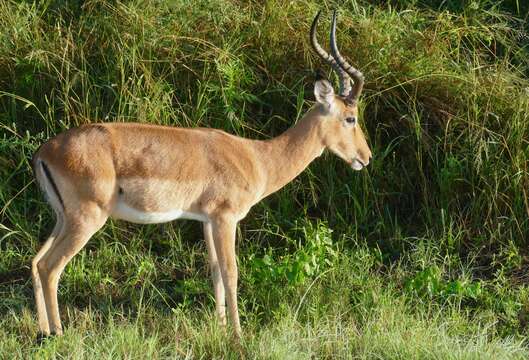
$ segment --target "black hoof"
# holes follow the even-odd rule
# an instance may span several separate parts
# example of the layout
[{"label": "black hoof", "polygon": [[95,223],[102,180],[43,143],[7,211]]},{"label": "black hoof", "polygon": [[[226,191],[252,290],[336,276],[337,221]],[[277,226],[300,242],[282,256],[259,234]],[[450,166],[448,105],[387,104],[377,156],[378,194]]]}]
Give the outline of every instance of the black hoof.
[{"label": "black hoof", "polygon": [[55,333],[47,334],[40,332],[37,335],[36,340],[35,340],[37,345],[41,345],[48,341],[49,340],[55,337],[56,335]]}]

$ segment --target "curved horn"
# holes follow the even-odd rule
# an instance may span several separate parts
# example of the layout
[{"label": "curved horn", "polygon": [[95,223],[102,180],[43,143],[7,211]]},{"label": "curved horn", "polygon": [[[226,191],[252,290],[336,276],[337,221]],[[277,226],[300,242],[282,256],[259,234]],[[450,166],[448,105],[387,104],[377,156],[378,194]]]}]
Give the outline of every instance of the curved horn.
[{"label": "curved horn", "polygon": [[330,43],[331,49],[331,53],[335,60],[338,65],[354,80],[354,84],[352,90],[347,96],[349,98],[354,99],[358,98],[362,90],[364,82],[364,77],[362,73],[358,70],[349,64],[341,55],[336,44],[336,22],[337,12],[335,9],[333,13],[333,18],[331,28]]},{"label": "curved horn", "polygon": [[321,14],[321,10],[319,10],[312,23],[311,27],[310,36],[311,44],[316,53],[326,62],[330,64],[332,68],[336,71],[339,77],[339,93],[342,97],[348,95],[351,91],[351,82],[349,76],[344,69],[338,65],[335,59],[326,52],[319,44],[316,37],[316,30],[319,18]]}]

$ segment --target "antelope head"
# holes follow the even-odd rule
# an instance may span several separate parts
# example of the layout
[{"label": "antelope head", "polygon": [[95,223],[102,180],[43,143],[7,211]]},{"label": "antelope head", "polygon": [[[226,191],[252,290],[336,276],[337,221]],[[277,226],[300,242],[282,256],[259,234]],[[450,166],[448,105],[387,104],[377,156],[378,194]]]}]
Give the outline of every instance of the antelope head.
[{"label": "antelope head", "polygon": [[316,30],[321,11],[314,18],[311,28],[310,37],[312,46],[316,53],[335,70],[339,78],[339,91],[337,95],[332,85],[328,80],[316,80],[314,92],[316,100],[320,104],[323,118],[322,124],[324,145],[338,156],[351,165],[354,170],[359,170],[368,165],[372,155],[363,132],[358,123],[358,100],[363,88],[364,80],[363,74],[348,63],[339,52],[336,42],[336,12],[334,10],[330,34],[330,42],[331,56],[319,45],[316,36]]}]

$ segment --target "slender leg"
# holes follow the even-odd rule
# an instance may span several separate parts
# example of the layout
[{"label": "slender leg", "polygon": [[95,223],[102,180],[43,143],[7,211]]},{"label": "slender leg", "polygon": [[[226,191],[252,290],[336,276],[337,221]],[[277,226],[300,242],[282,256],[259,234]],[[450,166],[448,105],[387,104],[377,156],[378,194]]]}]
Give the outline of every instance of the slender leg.
[{"label": "slender leg", "polygon": [[73,218],[66,218],[64,222],[61,238],[53,243],[37,265],[42,282],[50,333],[60,335],[62,334],[62,327],[60,319],[57,295],[57,290],[59,279],[66,265],[85,245],[94,233],[102,227],[106,218],[102,219],[101,214],[98,208],[97,211],[89,212],[83,212],[85,216],[82,220]]},{"label": "slender leg", "polygon": [[55,240],[60,238],[63,222],[63,218],[61,213],[57,213],[57,220],[54,229],[44,244],[38,252],[32,261],[32,276],[36,306],[39,326],[40,331],[45,335],[49,335],[50,331],[46,309],[45,301],[41,281],[37,264],[49,249]]},{"label": "slender leg", "polygon": [[225,290],[222,279],[221,274],[214,243],[211,223],[204,223],[203,227],[205,240],[206,242],[211,273],[213,282],[216,306],[216,312],[219,322],[222,327],[226,327],[226,315],[225,294]]},{"label": "slender leg", "polygon": [[237,223],[235,220],[225,217],[220,217],[212,221],[212,233],[223,282],[226,292],[227,298],[228,312],[231,324],[235,333],[236,337],[240,338],[241,334],[241,330],[238,311],[237,298],[237,287],[238,273],[236,260],[235,247],[236,229]]}]

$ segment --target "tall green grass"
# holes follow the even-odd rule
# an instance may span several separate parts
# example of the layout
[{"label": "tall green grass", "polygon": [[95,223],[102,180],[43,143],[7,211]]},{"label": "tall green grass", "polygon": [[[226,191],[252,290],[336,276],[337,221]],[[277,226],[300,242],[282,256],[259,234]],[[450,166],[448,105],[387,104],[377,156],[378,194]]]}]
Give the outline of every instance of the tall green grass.
[{"label": "tall green grass", "polygon": [[[171,1],[0,1],[0,351],[1,357],[236,358],[242,353],[251,358],[526,358],[529,308],[527,277],[529,226],[529,82],[527,5],[520,1],[438,1],[344,2],[284,1],[244,2],[227,0]],[[60,296],[66,336],[35,344],[37,330],[29,272],[30,260],[53,226],[53,215],[34,184],[28,161],[37,147],[52,135],[79,124],[98,121],[136,121],[176,126],[220,128],[241,136],[264,139],[275,136],[294,124],[312,104],[313,72],[319,68],[330,70],[311,52],[307,37],[310,22],[317,10],[340,7],[338,39],[343,53],[365,74],[367,80],[361,106],[362,125],[366,128],[375,159],[366,171],[355,173],[332,155],[324,155],[284,189],[257,205],[240,225],[238,249],[241,279],[240,300],[245,339],[241,350],[229,343],[214,323],[213,303],[200,227],[190,221],[143,227],[112,220],[71,263],[61,279]],[[329,23],[324,21],[319,35],[323,44]]]}]

